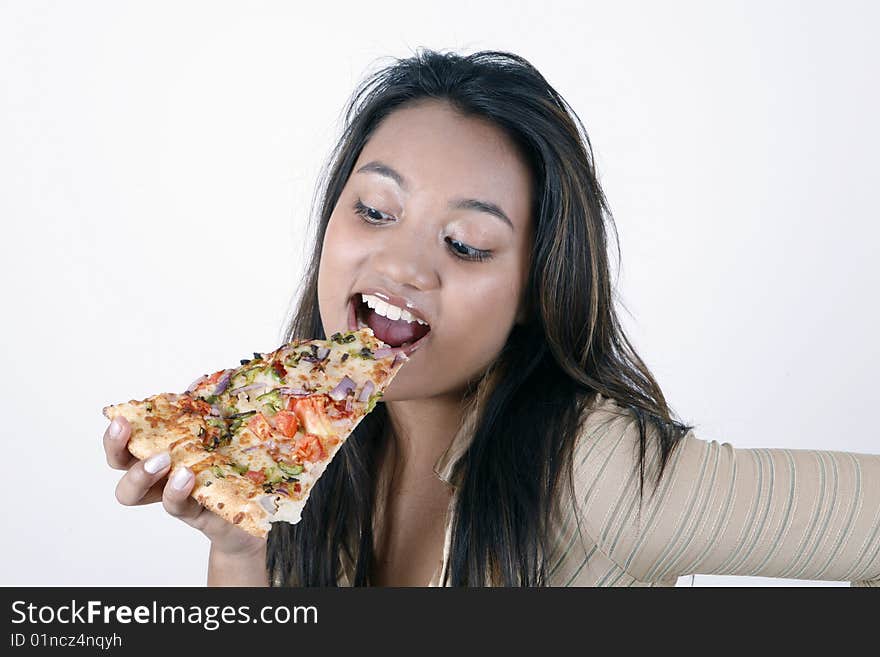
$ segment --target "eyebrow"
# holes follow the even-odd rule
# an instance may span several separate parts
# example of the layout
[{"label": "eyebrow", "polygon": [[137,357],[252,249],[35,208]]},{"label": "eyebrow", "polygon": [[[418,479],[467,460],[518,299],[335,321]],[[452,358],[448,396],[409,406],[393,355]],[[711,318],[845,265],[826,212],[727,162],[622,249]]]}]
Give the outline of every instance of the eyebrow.
[{"label": "eyebrow", "polygon": [[[499,218],[509,226],[511,230],[515,230],[512,222],[507,215],[497,204],[473,198],[459,198],[451,200],[448,207],[452,209],[474,210],[483,212]],[[371,161],[358,169],[355,173],[374,173],[390,179],[406,192],[407,184],[405,178],[393,168],[379,161]]]}]

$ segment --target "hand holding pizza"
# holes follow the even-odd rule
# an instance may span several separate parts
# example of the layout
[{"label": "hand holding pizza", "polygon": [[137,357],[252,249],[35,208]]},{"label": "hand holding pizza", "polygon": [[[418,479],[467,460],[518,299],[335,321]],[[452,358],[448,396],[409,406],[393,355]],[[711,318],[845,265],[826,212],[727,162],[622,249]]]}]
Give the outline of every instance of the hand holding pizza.
[{"label": "hand holding pizza", "polygon": [[127,471],[118,482],[116,489],[117,500],[123,505],[132,506],[161,502],[168,513],[205,534],[212,543],[212,550],[231,557],[252,557],[263,560],[265,552],[265,540],[248,533],[205,508],[190,496],[195,480],[192,472],[186,467],[177,468],[169,475],[171,462],[169,452],[162,452],[144,460],[133,457],[127,447],[132,428],[126,418],[119,416],[112,421],[105,432],[103,442],[107,462],[114,469]]},{"label": "hand holding pizza", "polygon": [[231,581],[227,574],[238,574],[238,582],[264,581],[266,538],[273,522],[298,523],[311,490],[355,427],[380,401],[388,385],[409,359],[403,348],[393,348],[378,340],[368,326],[333,334],[329,339],[295,340],[269,353],[253,352],[254,358],[241,360],[239,366],[200,376],[184,393],[163,393],[105,407],[102,412],[111,422],[102,440],[109,466],[126,472],[117,484],[116,497],[125,506],[162,502],[165,511],[204,533],[212,543],[208,581]]}]

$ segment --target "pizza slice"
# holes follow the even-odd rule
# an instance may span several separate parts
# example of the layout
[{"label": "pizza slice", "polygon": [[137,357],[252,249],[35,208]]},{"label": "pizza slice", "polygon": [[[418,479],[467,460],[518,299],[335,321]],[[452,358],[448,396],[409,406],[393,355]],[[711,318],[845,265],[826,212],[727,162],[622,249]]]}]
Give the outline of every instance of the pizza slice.
[{"label": "pizza slice", "polygon": [[108,420],[122,414],[132,427],[128,448],[134,456],[142,460],[162,451],[170,451],[172,467],[188,466],[196,476],[191,495],[208,509],[255,536],[265,537],[273,521],[298,522],[312,488],[355,427],[374,407],[408,358],[402,349],[387,346],[375,337],[370,327],[334,334],[327,340],[294,341],[267,354],[255,353],[253,359],[242,360],[238,367],[221,370],[197,379],[184,393],[164,393],[103,408]]}]

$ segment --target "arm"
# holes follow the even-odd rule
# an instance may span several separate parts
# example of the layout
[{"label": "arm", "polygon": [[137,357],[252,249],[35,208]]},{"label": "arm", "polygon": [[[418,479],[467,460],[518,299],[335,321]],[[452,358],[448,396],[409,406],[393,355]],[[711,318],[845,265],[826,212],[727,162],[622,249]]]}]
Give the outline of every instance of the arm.
[{"label": "arm", "polygon": [[728,443],[700,440],[690,430],[673,452],[658,486],[654,486],[658,453],[655,430],[649,425],[644,500],[638,505],[638,429],[634,419],[597,411],[595,420],[587,422],[575,455],[575,484],[582,527],[596,541],[598,548],[634,578],[650,582],[688,574],[718,574],[852,582],[851,586],[880,586],[880,455],[798,449],[737,449]]},{"label": "arm", "polygon": [[207,586],[212,587],[268,587],[269,585],[266,569],[266,562],[265,547],[252,553],[248,553],[237,555],[230,555],[220,551],[212,544],[211,546],[208,565]]}]

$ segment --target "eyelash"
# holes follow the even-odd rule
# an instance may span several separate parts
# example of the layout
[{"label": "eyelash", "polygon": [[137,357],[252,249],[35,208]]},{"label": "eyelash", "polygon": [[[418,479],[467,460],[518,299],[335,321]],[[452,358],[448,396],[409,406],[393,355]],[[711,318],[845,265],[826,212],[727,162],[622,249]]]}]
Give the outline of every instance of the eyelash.
[{"label": "eyelash", "polygon": [[[460,259],[470,261],[485,261],[491,259],[493,253],[489,250],[482,250],[473,248],[448,237],[445,239],[450,246],[454,255]],[[386,214],[375,209],[365,205],[358,198],[353,207],[354,212],[360,216],[366,223],[375,225],[379,221],[369,216],[370,211],[382,215]],[[453,246],[456,244],[463,248],[468,252],[462,253]]]}]

